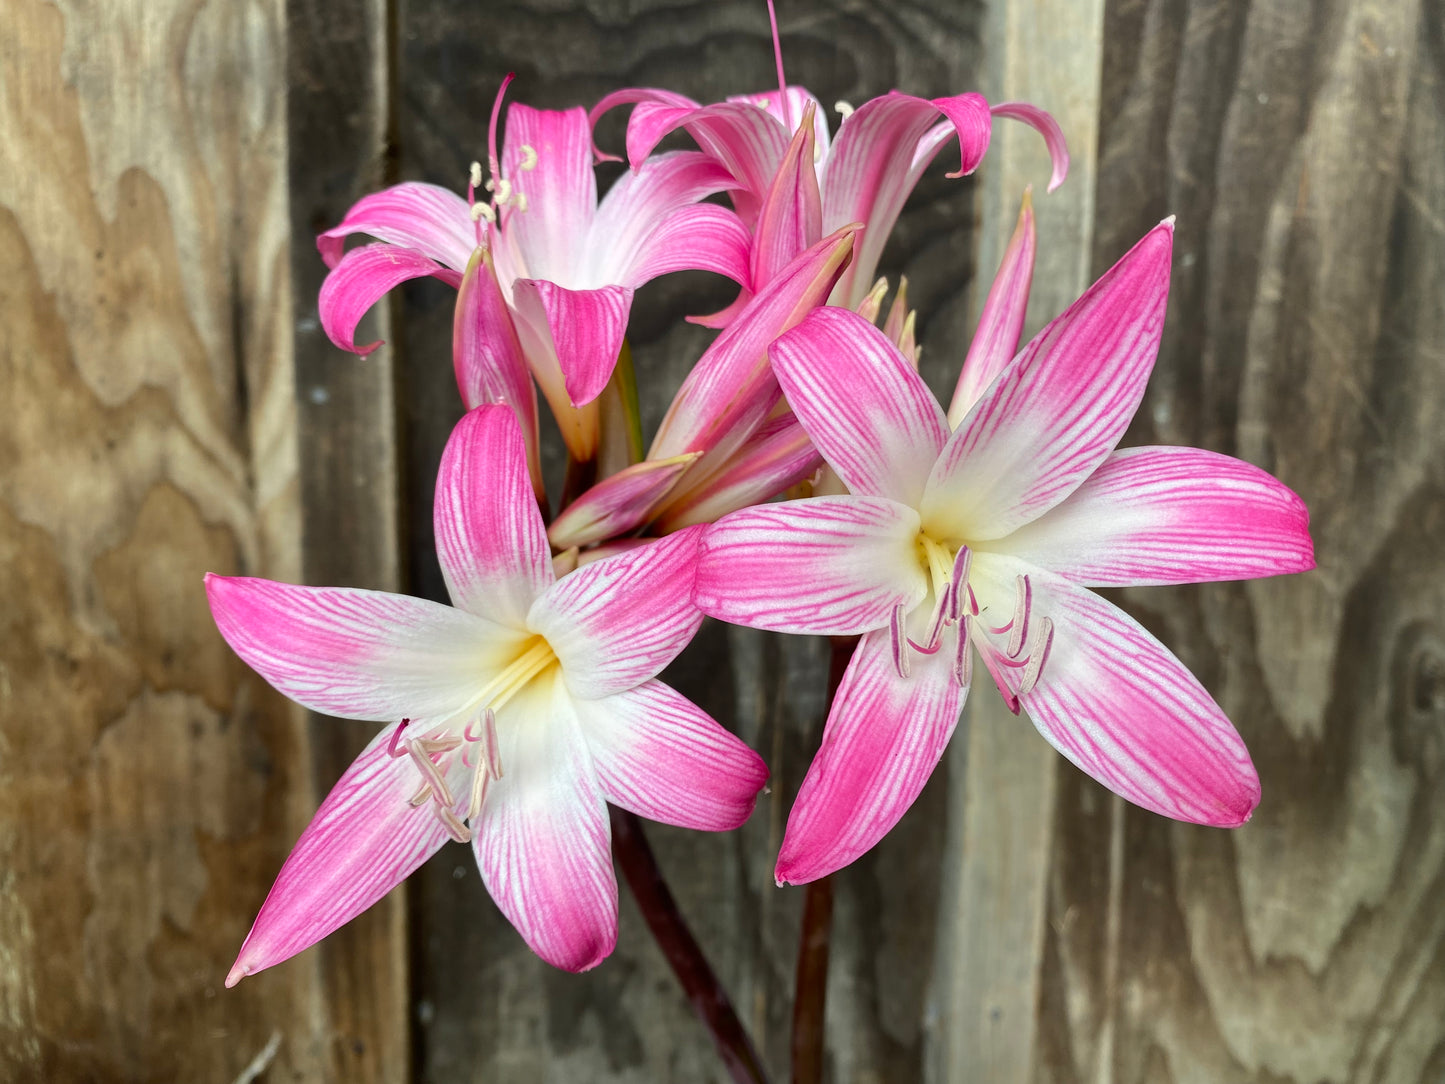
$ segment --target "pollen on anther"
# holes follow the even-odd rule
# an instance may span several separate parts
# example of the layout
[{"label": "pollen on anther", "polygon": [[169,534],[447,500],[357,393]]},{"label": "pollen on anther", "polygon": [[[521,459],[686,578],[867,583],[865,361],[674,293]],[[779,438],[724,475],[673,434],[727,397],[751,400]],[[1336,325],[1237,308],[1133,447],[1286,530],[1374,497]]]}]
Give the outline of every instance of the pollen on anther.
[{"label": "pollen on anther", "polygon": [[845,100],[838,100],[834,105],[834,109],[840,116],[844,120],[848,119],[855,111],[854,107]]},{"label": "pollen on anther", "polygon": [[480,161],[474,161],[470,164],[469,171],[469,181],[472,187],[479,187],[482,183],[482,167]]},{"label": "pollen on anther", "polygon": [[535,148],[530,145],[525,144],[520,147],[522,158],[520,165],[520,169],[525,172],[529,172],[535,169],[538,162],[538,156]]},{"label": "pollen on anther", "polygon": [[519,212],[525,213],[528,209],[528,203],[526,195],[520,192],[516,192],[512,197],[512,201]]},{"label": "pollen on anther", "polygon": [[496,195],[496,201],[499,205],[506,204],[511,197],[512,193],[512,187],[511,183],[507,178],[503,177],[498,180],[494,190]]},{"label": "pollen on anther", "polygon": [[474,222],[483,219],[490,223],[496,223],[496,213],[490,204],[479,202],[472,205],[470,212],[471,218]]}]

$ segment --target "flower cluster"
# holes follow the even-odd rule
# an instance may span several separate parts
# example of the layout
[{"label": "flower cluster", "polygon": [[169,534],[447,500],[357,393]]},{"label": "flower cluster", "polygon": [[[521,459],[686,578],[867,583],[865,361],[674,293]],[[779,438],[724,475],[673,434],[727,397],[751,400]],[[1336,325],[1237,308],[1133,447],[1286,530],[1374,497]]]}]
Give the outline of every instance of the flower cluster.
[{"label": "flower cluster", "polygon": [[[318,244],[331,270],[320,295],[323,326],[336,345],[352,352],[361,315],[401,281],[431,275],[456,287],[453,364],[466,408],[440,463],[434,510],[437,550],[453,606],[377,592],[211,576],[206,585],[218,629],[242,658],[289,698],[320,712],[384,725],[325,801],[282,869],[227,983],[295,955],[371,905],[451,839],[471,844],[487,889],[530,946],[552,965],[576,971],[597,965],[615,945],[618,907],[606,803],[673,825],[726,831],[746,820],[768,771],[756,753],[659,678],[705,616],[786,633],[860,637],[789,819],[775,873],[780,883],[812,881],[848,864],[879,841],[915,800],[947,744],[978,668],[1071,762],[1131,802],[1182,821],[1239,826],[1258,802],[1259,782],[1240,737],[1199,682],[1156,638],[1090,587],[1249,578],[1312,568],[1306,511],[1297,496],[1261,470],[1225,456],[1189,448],[1115,448],[1141,399],[1159,345],[1169,281],[1172,222],[1154,228],[1078,300],[1020,349],[1036,241],[1028,196],[946,412],[918,376],[915,325],[902,291],[886,316],[875,266],[905,199],[937,153],[956,142],[965,174],[984,158],[994,117],[1018,118],[1040,130],[1053,156],[1055,187],[1068,171],[1062,135],[1044,111],[969,94],[928,100],[892,92],[848,110],[831,133],[821,103],[797,86],[704,105],[656,88],[616,91],[588,110],[543,111],[516,104],[493,107],[488,161],[474,165],[464,194],[411,182],[363,198]],[[724,311],[695,319],[721,331],[692,368],[644,455],[625,333],[634,290],[654,277],[688,268],[730,277],[740,294]],[[627,170],[599,202],[593,127],[599,115],[628,104]],[[569,453],[569,488],[554,517],[539,463],[539,388]],[[686,131],[698,150],[653,152],[673,130]]]}]

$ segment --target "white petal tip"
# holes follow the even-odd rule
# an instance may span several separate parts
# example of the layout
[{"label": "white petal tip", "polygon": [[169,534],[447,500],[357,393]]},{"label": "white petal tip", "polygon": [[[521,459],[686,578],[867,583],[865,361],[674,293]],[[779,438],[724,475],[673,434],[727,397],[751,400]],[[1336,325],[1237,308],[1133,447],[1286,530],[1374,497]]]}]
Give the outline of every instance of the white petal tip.
[{"label": "white petal tip", "polygon": [[245,977],[251,973],[251,969],[248,965],[244,965],[238,962],[232,969],[228,975],[224,984],[226,988],[233,988]]},{"label": "white petal tip", "polygon": [[1160,226],[1167,228],[1171,231],[1175,228],[1176,220],[1176,216],[1172,214],[1161,221]]}]

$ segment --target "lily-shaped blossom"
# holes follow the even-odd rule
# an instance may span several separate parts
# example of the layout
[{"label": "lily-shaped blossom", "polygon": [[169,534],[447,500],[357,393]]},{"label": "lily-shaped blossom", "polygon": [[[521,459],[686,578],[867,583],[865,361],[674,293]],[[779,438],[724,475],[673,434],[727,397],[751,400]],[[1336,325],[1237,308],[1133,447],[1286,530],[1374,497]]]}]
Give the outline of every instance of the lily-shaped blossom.
[{"label": "lily-shaped blossom", "polygon": [[592,968],[613,950],[617,929],[617,889],[611,861],[607,801],[655,820],[705,830],[731,829],[747,818],[767,772],[760,758],[696,706],[655,678],[692,637],[702,618],[690,601],[699,532],[683,531],[557,578],[530,481],[519,426],[508,408],[486,405],[465,416],[450,438],[440,470],[434,510],[438,553],[455,608],[415,598],[370,591],[296,586],[255,579],[208,576],[207,589],[217,625],[231,646],[272,685],[301,704],[336,716],[388,723],[338,782],[288,858],[237,959],[226,985],[306,949],[379,899],[449,840],[470,841],[487,890],[538,956],[568,971]]},{"label": "lily-shaped blossom", "polygon": [[[1239,734],[1185,666],[1138,622],[1087,588],[1234,579],[1306,570],[1314,566],[1305,507],[1295,494],[1263,471],[1230,457],[1194,448],[1114,448],[1139,404],[1157,353],[1167,297],[1172,223],[1155,229],[975,393],[955,430],[911,365],[876,328],[851,311],[818,309],[772,346],[772,365],[801,424],[850,493],[746,509],[720,520],[705,536],[698,568],[697,600],[703,611],[734,623],[794,633],[862,636],[837,694],[822,741],[790,815],[775,874],[780,882],[806,882],[841,868],[872,847],[913,803],[943,753],[970,687],[975,651],[1013,710],[1024,709],[1047,740],[1092,777],[1139,806],[1182,820],[1227,827],[1244,823],[1259,800],[1259,781]],[[1011,357],[1028,284],[1016,244],[980,331],[993,345],[969,358],[974,367]]]},{"label": "lily-shaped blossom", "polygon": [[[1015,117],[1041,131],[1054,162],[1049,191],[1061,184],[1067,175],[1068,155],[1062,132],[1050,114],[1026,103],[990,104],[977,92],[927,99],[892,91],[852,109],[839,102],[843,115],[836,135],[831,137],[821,104],[804,88],[792,86],[703,105],[674,92],[653,88],[629,88],[607,95],[590,112],[592,122],[614,107],[635,102],[628,124],[625,147],[633,170],[642,169],[659,141],[674,129],[685,128],[705,153],[727,168],[739,186],[729,194],[744,222],[755,228],[774,182],[786,162],[790,139],[807,117],[813,124],[813,152],[821,236],[855,221],[864,225],[853,264],[835,287],[830,303],[855,308],[867,293],[888,237],[907,198],[936,154],[956,135],[962,156],[958,170],[947,175],[956,178],[974,171],[987,151],[993,116]],[[733,315],[727,310],[718,323]]]},{"label": "lily-shaped blossom", "polygon": [[[730,209],[698,201],[736,184],[724,168],[698,152],[663,153],[618,180],[599,205],[586,110],[544,111],[514,103],[508,107],[505,141],[499,158],[496,151],[496,108],[492,119],[489,202],[476,202],[474,189],[482,182],[480,166],[474,166],[467,199],[438,186],[410,181],[362,198],[341,222],[318,238],[321,254],[332,269],[320,294],[320,316],[328,336],[341,348],[364,354],[381,344],[356,345],[353,337],[360,318],[385,293],[405,280],[431,275],[458,286],[478,246],[490,249],[488,266],[507,305],[524,358],[559,420],[574,458],[590,458],[595,440],[595,418],[568,423],[574,408],[593,402],[608,381],[622,345],[634,290],[659,275],[683,269],[711,270],[748,284],[749,232]],[[342,253],[346,236],[365,233],[380,241]]]}]

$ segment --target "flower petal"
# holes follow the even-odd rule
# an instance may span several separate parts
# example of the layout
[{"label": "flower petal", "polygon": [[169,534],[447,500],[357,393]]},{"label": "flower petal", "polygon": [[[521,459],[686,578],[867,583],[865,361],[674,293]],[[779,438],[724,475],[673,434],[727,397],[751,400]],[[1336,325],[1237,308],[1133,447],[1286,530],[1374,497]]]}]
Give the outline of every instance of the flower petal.
[{"label": "flower petal", "polygon": [[466,414],[453,430],[441,458],[433,510],[437,554],[451,598],[461,609],[493,619],[512,628],[521,628],[534,599],[553,583],[550,549],[528,471],[521,429],[511,409],[500,405],[483,405]]},{"label": "flower petal", "polygon": [[355,589],[296,586],[263,579],[207,575],[205,583],[210,607],[219,631],[236,653],[282,693],[306,707],[338,717],[383,722],[406,718],[434,720],[447,718],[464,708],[478,691],[478,674],[491,658],[501,659],[516,638],[489,621],[437,603],[401,595]]},{"label": "flower petal", "polygon": [[1045,738],[1073,763],[1114,792],[1139,806],[1178,820],[1231,828],[1246,822],[1260,797],[1259,780],[1241,737],[1200,683],[1168,649],[1131,617],[1096,594],[1028,563],[992,553],[977,553],[969,581],[991,595],[1007,599],[1017,575],[1028,574],[1036,613],[1053,621],[1053,638],[1039,679],[1031,691],[1019,694],[1019,668],[997,667],[997,671]]},{"label": "flower petal", "polygon": [[942,755],[958,721],[967,692],[953,678],[950,651],[913,656],[910,676],[904,679],[896,672],[887,629],[869,633],[856,649],[834,699],[821,744],[791,810],[775,873],[778,883],[808,883],[844,867],[872,848],[899,820],[917,798]]},{"label": "flower petal", "polygon": [[453,358],[459,391],[468,410],[481,405],[502,403],[511,407],[517,417],[525,441],[529,471],[535,493],[544,494],[539,458],[538,413],[536,390],[488,251],[476,250],[459,290],[454,315]]},{"label": "flower petal", "polygon": [[659,461],[646,460],[632,465],[604,479],[590,488],[558,515],[547,531],[553,547],[559,549],[587,545],[629,532],[647,520],[653,507],[663,499],[697,457],[697,452]]},{"label": "flower petal", "polygon": [[[597,205],[596,182],[592,164],[591,131],[586,112],[580,107],[561,111],[539,110],[514,102],[508,108],[504,146],[501,157],[502,174],[511,186],[513,195],[501,207],[501,229],[521,261],[517,276],[567,283],[578,265]],[[525,196],[525,205],[518,203],[515,193]]]},{"label": "flower petal", "polygon": [[686,698],[656,679],[629,691],[598,700],[574,702],[607,800],[639,815],[660,822],[703,831],[733,830],[747,820],[753,809],[757,793],[768,779],[768,768],[756,753]]},{"label": "flower petal", "polygon": [[402,248],[411,249],[458,272],[465,268],[478,241],[467,202],[454,192],[432,184],[407,182],[367,195],[352,206],[341,223],[319,235],[317,246],[327,266],[334,269],[342,258],[345,237],[360,232]]},{"label": "flower petal", "polygon": [[356,328],[365,313],[384,295],[402,282],[421,277],[434,276],[457,287],[462,277],[416,251],[376,242],[347,252],[322,283],[318,301],[320,319],[327,336],[339,348],[364,356],[382,345],[381,340],[357,347],[354,340]]},{"label": "flower petal", "polygon": [[507,705],[507,726],[499,725],[498,736],[504,775],[489,786],[472,842],[482,878],[490,894],[533,951],[550,964],[569,971],[585,971],[601,962],[614,949],[617,931],[617,891],[610,850],[610,829],[603,795],[565,683],[556,678],[535,681]]},{"label": "flower petal", "polygon": [[658,227],[643,257],[630,270],[630,283],[635,286],[664,274],[682,270],[704,270],[727,276],[745,287],[749,285],[752,236],[737,215],[727,208],[706,202],[673,212]]},{"label": "flower petal", "polygon": [[1089,587],[1202,582],[1251,578],[1304,571],[1315,567],[1306,507],[1296,494],[1265,471],[1232,457],[1196,448],[1138,447],[1114,452],[1086,482],[1059,506],[991,546]]},{"label": "flower petal", "polygon": [[[608,93],[589,111],[589,123],[594,129],[601,116],[612,109],[625,104],[638,104],[629,120],[626,139],[627,154],[632,168],[638,169],[661,139],[681,124],[683,118],[699,107],[699,103],[675,92],[654,88],[626,88]],[[618,157],[596,150],[598,161],[619,161]]]},{"label": "flower petal", "polygon": [[775,373],[794,411],[823,457],[855,494],[887,497],[917,507],[923,496],[925,484],[949,433],[944,415],[930,390],[910,364],[877,328],[850,310],[828,307],[817,309],[773,344],[769,352]]},{"label": "flower petal", "polygon": [[448,837],[447,829],[429,807],[412,807],[407,800],[418,790],[420,774],[407,758],[392,757],[388,752],[393,727],[380,732],[334,786],[286,860],[225,982],[228,987],[313,945],[381,899],[439,850]]},{"label": "flower petal", "polygon": [[695,599],[701,611],[734,624],[792,633],[828,635],[851,635],[887,626],[895,606],[914,607],[927,593],[927,579],[917,557],[918,515],[912,508],[884,498],[843,496],[813,498],[748,508],[728,515],[708,529],[699,554]]},{"label": "flower petal", "polygon": [[1036,233],[1030,193],[1026,190],[1017,224],[981,312],[979,324],[962,367],[947,417],[950,429],[956,428],[992,381],[1016,355],[1027,309],[1036,248]]},{"label": "flower petal", "polygon": [[692,600],[698,546],[703,527],[689,529],[588,565],[561,579],[536,602],[528,618],[529,627],[546,637],[561,663],[568,687],[578,698],[594,699],[631,689],[655,676],[683,650],[703,620]]},{"label": "flower petal", "polygon": [[625,333],[634,290],[619,285],[592,290],[571,290],[542,279],[518,279],[512,284],[514,307],[531,332],[527,342],[538,344],[551,355],[540,363],[559,365],[568,397],[574,406],[583,406],[599,396],[613,372]]},{"label": "flower petal", "polygon": [[760,289],[801,253],[822,238],[822,207],[815,167],[814,105],[809,102],[803,121],[799,126],[764,197],[757,220],[751,259],[751,285],[754,290]]},{"label": "flower petal", "polygon": [[1036,129],[1043,137],[1052,161],[1052,172],[1047,191],[1051,193],[1061,186],[1066,178],[1070,162],[1065,137],[1059,124],[1051,114],[1027,102],[1009,102],[992,105],[991,112],[994,117],[1005,117],[1021,121]]},{"label": "flower petal", "polygon": [[1059,504],[1085,480],[1114,449],[1140,402],[1159,347],[1168,289],[1173,224],[1167,221],[1148,234],[1059,317],[1042,330],[986,390],[950,439],[932,472],[922,508],[926,528],[936,538],[967,538],[971,543],[1000,538]]}]

